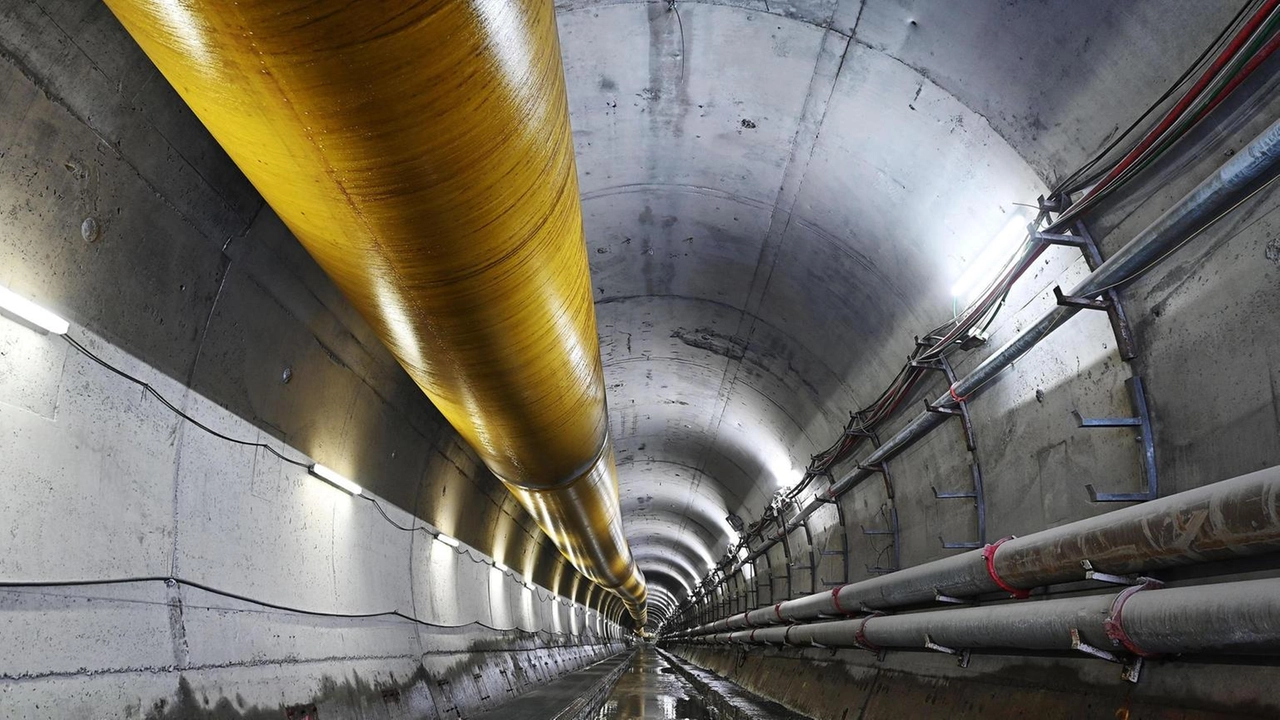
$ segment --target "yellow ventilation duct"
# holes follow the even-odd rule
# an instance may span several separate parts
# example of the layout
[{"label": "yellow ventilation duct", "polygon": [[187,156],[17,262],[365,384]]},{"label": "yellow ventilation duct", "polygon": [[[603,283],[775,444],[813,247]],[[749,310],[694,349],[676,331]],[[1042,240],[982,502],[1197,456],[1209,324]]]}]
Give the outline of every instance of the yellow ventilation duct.
[{"label": "yellow ventilation duct", "polygon": [[415,381],[584,575],[621,596],[639,625],[644,626],[646,588],[623,535],[560,52],[551,0],[471,0],[351,2],[347,0],[107,0],[111,10],[306,248],[371,324]]}]

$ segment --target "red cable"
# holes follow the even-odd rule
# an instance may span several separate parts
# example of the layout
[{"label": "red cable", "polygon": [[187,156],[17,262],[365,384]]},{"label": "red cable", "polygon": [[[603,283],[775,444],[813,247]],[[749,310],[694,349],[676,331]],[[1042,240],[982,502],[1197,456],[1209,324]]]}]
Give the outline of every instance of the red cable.
[{"label": "red cable", "polygon": [[1209,113],[1229,95],[1280,46],[1280,33],[1278,33],[1266,44],[1258,52],[1223,89],[1196,117],[1193,122],[1197,122]]},{"label": "red cable", "polygon": [[1164,117],[1161,122],[1146,135],[1142,141],[1125,156],[1077,205],[1087,202],[1125,170],[1167,130],[1187,109],[1199,96],[1212,79],[1241,47],[1276,6],[1280,4],[1280,0],[1268,0],[1255,13],[1231,42],[1200,77],[1195,84]]}]

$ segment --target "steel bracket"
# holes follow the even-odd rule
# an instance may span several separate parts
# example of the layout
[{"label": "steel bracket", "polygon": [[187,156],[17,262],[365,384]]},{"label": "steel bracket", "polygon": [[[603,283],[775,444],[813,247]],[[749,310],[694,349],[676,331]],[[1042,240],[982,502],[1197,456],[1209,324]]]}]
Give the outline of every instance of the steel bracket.
[{"label": "steel bracket", "polygon": [[964,668],[968,668],[971,653],[969,649],[954,649],[934,643],[927,633],[924,637],[924,648],[942,653],[956,656],[959,667]]},{"label": "steel bracket", "polygon": [[[939,536],[939,541],[944,549],[972,549],[982,547],[986,542],[985,496],[974,431],[966,399],[955,395],[953,389],[950,396],[956,401],[954,407],[939,405],[933,405],[926,399],[926,411],[959,417],[966,448],[971,456],[972,489],[959,492],[939,492],[935,487],[931,488],[936,499],[972,499],[976,511],[977,533],[977,540],[973,542],[950,542]],[[928,363],[913,362],[914,367],[943,373],[951,389],[955,387],[957,378],[946,356],[940,356],[936,362]]]},{"label": "steel bracket", "polygon": [[1083,642],[1077,628],[1070,628],[1071,648],[1076,651],[1117,664],[1122,666],[1121,677],[1132,684],[1139,681],[1144,661],[1140,656],[1130,659],[1124,659],[1110,652]]},{"label": "steel bracket", "polygon": [[1137,413],[1136,417],[1106,418],[1085,418],[1075,411],[1080,427],[1084,428],[1115,427],[1137,427],[1139,432],[1138,440],[1142,445],[1141,455],[1142,465],[1147,487],[1146,492],[1134,493],[1099,493],[1092,484],[1086,484],[1086,489],[1092,502],[1143,502],[1158,498],[1158,478],[1155,459],[1154,434],[1144,387],[1141,378],[1135,375],[1126,381],[1131,397],[1132,403]]},{"label": "steel bracket", "polygon": [[972,479],[972,490],[940,492],[935,487],[931,488],[936,499],[971,499],[975,507],[977,518],[978,539],[974,542],[949,542],[939,536],[940,543],[944,549],[969,549],[981,547],[986,543],[985,495],[981,470],[975,453],[970,464]]},{"label": "steel bracket", "polygon": [[846,429],[844,433],[845,435],[855,437],[861,437],[870,440],[874,447],[878,448],[880,445],[880,440],[877,433],[871,430],[858,430]]},{"label": "steel bracket", "polygon": [[1114,306],[1110,299],[1104,300],[1078,296],[1069,296],[1064,294],[1060,286],[1055,286],[1053,289],[1057,306],[1072,307],[1083,309],[1110,311]]},{"label": "steel bracket", "polygon": [[1085,572],[1085,579],[1115,585],[1122,585],[1126,586],[1135,585],[1142,585],[1147,583],[1149,579],[1141,576],[1127,575],[1120,575],[1100,572],[1093,569],[1091,562],[1087,559],[1081,561],[1081,565]]},{"label": "steel bracket", "polygon": [[1081,248],[1085,248],[1085,240],[1078,236],[1070,234],[1054,233],[1039,231],[1034,231],[1031,237],[1033,242],[1040,244],[1051,245],[1065,246]]},{"label": "steel bracket", "polygon": [[960,598],[943,594],[936,589],[935,590],[935,601],[941,603],[962,605],[971,603],[971,599]]},{"label": "steel bracket", "polygon": [[[1116,338],[1119,354],[1123,360],[1128,361],[1137,357],[1136,347],[1129,322],[1117,289],[1112,288],[1102,292],[1102,299],[1074,298],[1063,296],[1060,289],[1054,288],[1060,304],[1072,305],[1072,301],[1080,301],[1087,304],[1074,306],[1090,309],[1101,309],[1107,312]],[[1096,243],[1091,236],[1083,222],[1078,222],[1073,229],[1073,234],[1061,234],[1038,232],[1032,232],[1032,241],[1046,244],[1070,246],[1080,248],[1090,272],[1102,264],[1103,259]]]},{"label": "steel bracket", "polygon": [[949,407],[941,405],[935,405],[926,399],[924,403],[927,412],[938,414],[943,414],[951,416],[959,416],[963,415],[963,411],[958,407]]},{"label": "steel bracket", "polygon": [[889,529],[868,530],[862,525],[862,533],[866,536],[891,536],[893,549],[893,563],[890,567],[866,565],[866,572],[875,575],[891,573],[900,569],[900,526],[896,506],[890,506]]}]

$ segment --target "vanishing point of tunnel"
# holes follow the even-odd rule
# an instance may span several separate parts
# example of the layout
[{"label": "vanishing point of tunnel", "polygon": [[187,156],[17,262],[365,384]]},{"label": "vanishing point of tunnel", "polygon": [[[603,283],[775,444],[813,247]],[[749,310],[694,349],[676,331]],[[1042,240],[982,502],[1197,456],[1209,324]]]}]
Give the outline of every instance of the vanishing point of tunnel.
[{"label": "vanishing point of tunnel", "polygon": [[624,720],[1153,719],[1280,718],[1280,107],[1279,0],[0,0],[0,720]]}]

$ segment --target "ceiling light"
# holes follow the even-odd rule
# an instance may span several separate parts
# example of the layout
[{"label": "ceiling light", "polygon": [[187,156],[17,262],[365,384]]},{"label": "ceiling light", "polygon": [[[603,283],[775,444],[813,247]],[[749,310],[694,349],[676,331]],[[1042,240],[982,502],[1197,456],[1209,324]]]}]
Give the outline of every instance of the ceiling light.
[{"label": "ceiling light", "polygon": [[1012,215],[1006,224],[992,240],[988,242],[955,282],[950,290],[953,297],[966,302],[970,299],[973,292],[982,290],[988,285],[1028,234],[1027,227],[1029,221],[1023,213],[1017,212]]},{"label": "ceiling light", "polygon": [[308,469],[311,474],[352,495],[362,495],[362,489],[359,485],[329,468],[318,463],[311,465]]},{"label": "ceiling light", "polygon": [[70,327],[68,321],[55,314],[16,294],[0,285],[0,308],[28,323],[53,334],[65,335]]},{"label": "ceiling light", "polygon": [[456,539],[440,531],[435,537],[435,539],[452,548],[457,548],[460,546],[460,542]]}]

